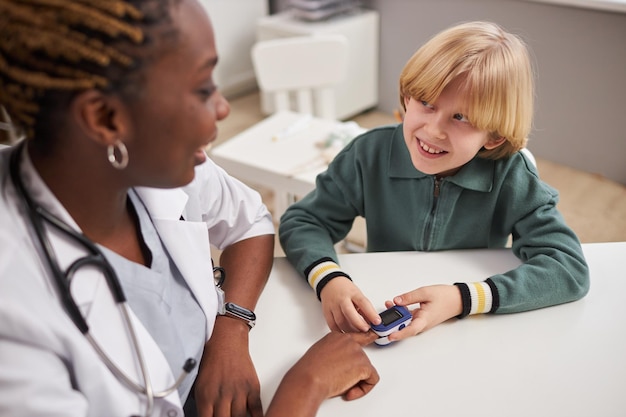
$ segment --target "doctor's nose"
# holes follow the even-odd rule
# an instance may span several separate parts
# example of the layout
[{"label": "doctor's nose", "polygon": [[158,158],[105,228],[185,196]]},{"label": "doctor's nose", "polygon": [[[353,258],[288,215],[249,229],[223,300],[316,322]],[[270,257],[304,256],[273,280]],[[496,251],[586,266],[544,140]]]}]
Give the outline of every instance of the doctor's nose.
[{"label": "doctor's nose", "polygon": [[219,94],[219,97],[217,98],[216,109],[216,116],[218,121],[221,120],[225,119],[230,113],[230,105],[227,99],[223,96],[219,90],[215,93]]}]

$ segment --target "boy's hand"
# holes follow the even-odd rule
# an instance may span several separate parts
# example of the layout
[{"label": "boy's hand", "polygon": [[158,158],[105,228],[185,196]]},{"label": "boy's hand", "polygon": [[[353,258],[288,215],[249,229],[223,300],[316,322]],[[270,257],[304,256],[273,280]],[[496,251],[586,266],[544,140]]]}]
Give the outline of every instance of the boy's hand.
[{"label": "boy's hand", "polygon": [[394,341],[401,340],[410,336],[416,335],[462,313],[462,303],[460,291],[457,286],[451,285],[434,285],[419,288],[410,292],[397,296],[392,300],[385,303],[388,308],[394,305],[408,306],[419,303],[419,307],[412,311],[413,318],[411,323],[401,331],[394,333],[388,337],[390,341]]},{"label": "boy's hand", "polygon": [[353,282],[346,278],[341,277],[337,277],[328,282],[322,290],[320,295],[324,316],[330,329],[335,331],[350,332],[367,332],[370,328],[370,324],[380,324],[380,317],[370,302]]}]

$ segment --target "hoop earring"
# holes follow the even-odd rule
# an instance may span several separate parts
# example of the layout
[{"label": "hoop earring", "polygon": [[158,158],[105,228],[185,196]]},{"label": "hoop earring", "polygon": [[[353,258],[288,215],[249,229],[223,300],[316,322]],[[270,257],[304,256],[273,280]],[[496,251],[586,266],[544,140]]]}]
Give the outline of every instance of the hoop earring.
[{"label": "hoop earring", "polygon": [[[107,154],[108,160],[115,169],[122,170],[127,167],[129,161],[129,157],[127,149],[122,141],[118,140],[113,144],[107,146]],[[120,154],[121,160],[118,162],[115,152],[116,148]]]}]

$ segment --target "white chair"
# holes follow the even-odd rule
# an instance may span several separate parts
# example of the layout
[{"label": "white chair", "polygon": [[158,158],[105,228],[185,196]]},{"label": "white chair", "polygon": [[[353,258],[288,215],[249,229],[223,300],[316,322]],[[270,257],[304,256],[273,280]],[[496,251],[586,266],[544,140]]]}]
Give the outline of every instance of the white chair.
[{"label": "white chair", "polygon": [[260,91],[271,100],[270,105],[273,111],[288,110],[311,114],[317,117],[327,119],[336,119],[334,87],[344,79],[347,71],[349,48],[346,36],[338,35],[312,35],[271,39],[257,42],[252,49],[252,61]]},{"label": "white chair", "polygon": [[519,151],[524,155],[525,155],[530,162],[536,167],[537,167],[537,164],[536,159],[532,153],[528,148],[523,148]]}]

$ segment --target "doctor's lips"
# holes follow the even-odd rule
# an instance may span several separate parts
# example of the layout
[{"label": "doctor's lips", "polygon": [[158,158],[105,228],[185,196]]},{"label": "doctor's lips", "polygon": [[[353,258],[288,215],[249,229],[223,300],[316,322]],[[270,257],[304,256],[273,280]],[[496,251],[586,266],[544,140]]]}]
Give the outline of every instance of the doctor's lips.
[{"label": "doctor's lips", "polygon": [[216,142],[217,138],[217,130],[216,132],[209,140],[206,144],[200,148],[208,152],[212,147],[215,142]]}]

